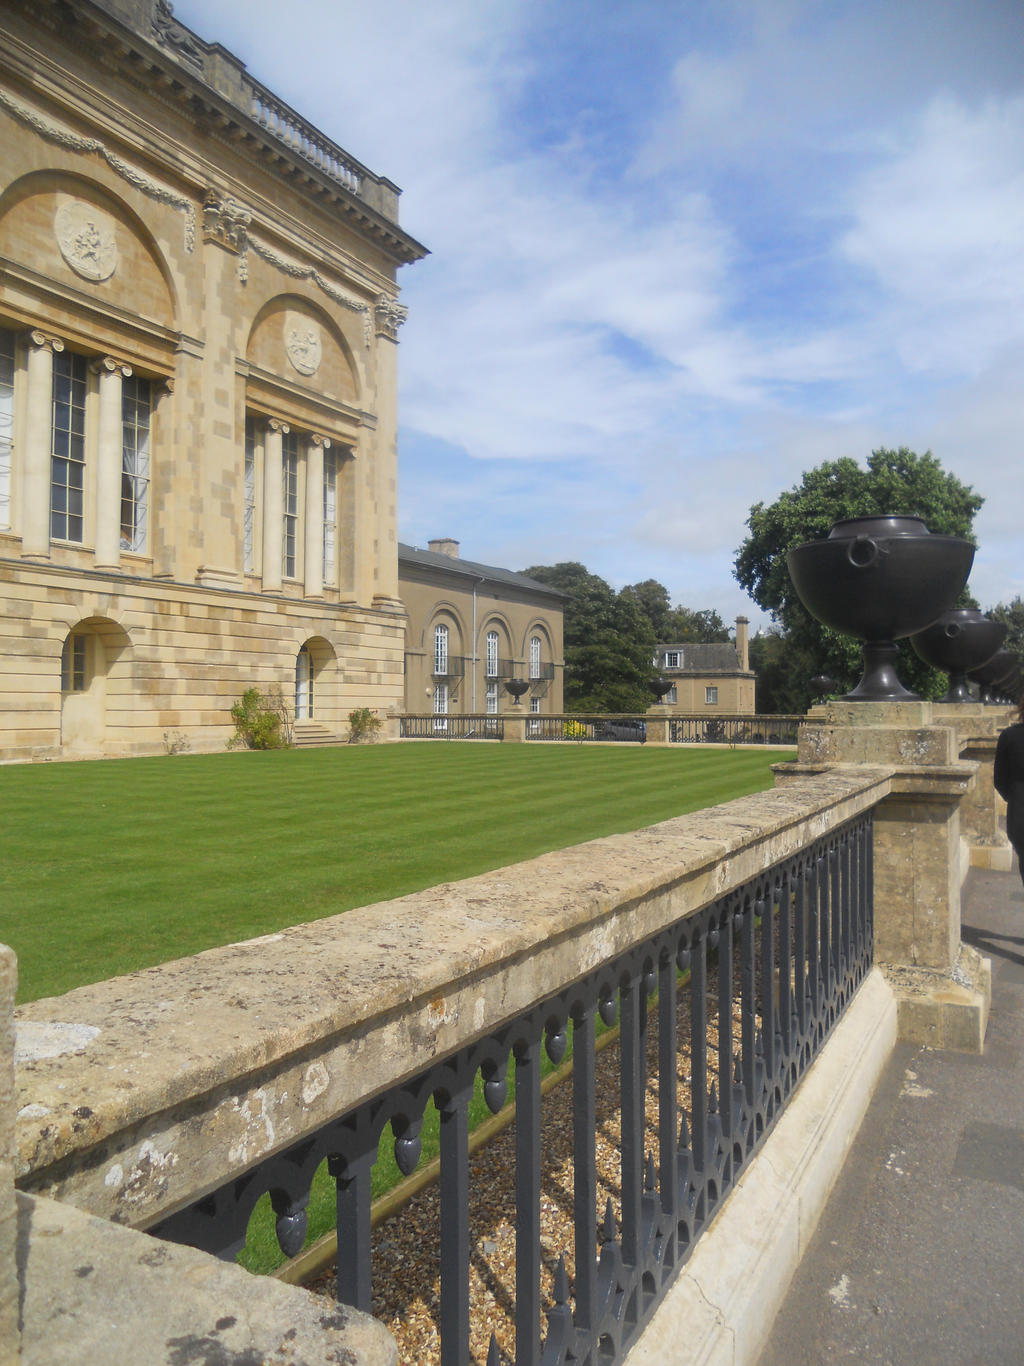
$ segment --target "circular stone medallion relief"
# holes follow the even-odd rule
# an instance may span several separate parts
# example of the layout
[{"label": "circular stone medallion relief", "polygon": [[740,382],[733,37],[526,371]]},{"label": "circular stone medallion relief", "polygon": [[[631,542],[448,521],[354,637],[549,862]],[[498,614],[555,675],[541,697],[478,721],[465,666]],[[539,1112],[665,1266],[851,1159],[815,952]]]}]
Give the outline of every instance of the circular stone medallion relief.
[{"label": "circular stone medallion relief", "polygon": [[55,215],[55,235],[62,257],[72,270],[84,278],[96,282],[106,280],[114,273],[117,263],[117,244],[113,225],[107,217],[91,205],[77,200],[67,200],[59,206]]},{"label": "circular stone medallion relief", "polygon": [[291,363],[298,373],[307,376],[314,375],[320,366],[322,355],[322,345],[320,328],[317,323],[299,313],[287,313],[284,322],[284,339],[286,353]]}]

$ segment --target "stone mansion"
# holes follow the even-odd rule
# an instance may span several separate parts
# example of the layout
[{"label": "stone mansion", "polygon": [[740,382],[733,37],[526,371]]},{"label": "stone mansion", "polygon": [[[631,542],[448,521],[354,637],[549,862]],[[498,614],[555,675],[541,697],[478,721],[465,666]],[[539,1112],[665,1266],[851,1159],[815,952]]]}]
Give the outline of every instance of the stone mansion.
[{"label": "stone mansion", "polygon": [[396,350],[405,310],[398,301],[397,270],[426,253],[398,224],[398,188],[365,168],[252,78],[238,58],[179,24],[165,0],[7,0],[0,58],[0,758],[160,752],[164,733],[180,731],[201,748],[220,748],[230,733],[229,706],[247,686],[294,688],[296,710],[338,730],[352,706],[402,707],[405,612],[399,594],[396,524]]}]

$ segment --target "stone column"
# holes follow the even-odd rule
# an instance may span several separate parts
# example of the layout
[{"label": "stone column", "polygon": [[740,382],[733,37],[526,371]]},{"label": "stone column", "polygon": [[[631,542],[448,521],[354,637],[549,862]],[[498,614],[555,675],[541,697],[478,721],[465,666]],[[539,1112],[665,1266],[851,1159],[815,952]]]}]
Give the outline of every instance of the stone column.
[{"label": "stone column", "polygon": [[836,702],[812,708],[800,731],[797,764],[776,767],[776,778],[783,781],[836,765],[870,766],[889,776],[890,792],[875,810],[874,865],[875,956],[897,994],[900,1038],[916,1043],[968,1052],[982,1052],[991,993],[991,963],[960,940],[961,857],[960,807],[975,778],[977,764],[959,761],[959,746],[952,725],[935,723],[939,707],[927,702]]},{"label": "stone column", "polygon": [[132,375],[132,369],[109,356],[93,364],[99,378],[99,409],[95,493],[95,564],[98,569],[114,570],[120,567],[120,509],[123,459],[122,452],[122,382]]},{"label": "stone column", "polygon": [[308,438],[306,445],[305,551],[305,597],[310,598],[323,598],[323,512],[324,450],[330,448],[330,438],[313,435]]},{"label": "stone column", "polygon": [[21,1356],[19,1273],[17,1255],[17,1213],[14,1180],[15,1137],[14,1052],[14,1004],[17,981],[17,965],[14,952],[7,946],[0,944],[0,1366],[14,1366]]},{"label": "stone column", "polygon": [[291,430],[283,422],[272,420],[267,423],[264,453],[264,496],[262,552],[262,589],[266,592],[280,592],[282,585],[282,548],[283,484],[282,480],[283,436]]},{"label": "stone column", "polygon": [[63,341],[33,330],[29,335],[27,374],[26,432],[22,447],[23,456],[22,507],[22,553],[25,558],[41,561],[49,560],[49,549],[52,411],[53,393],[53,353],[63,351]]},{"label": "stone column", "polygon": [[645,717],[646,739],[646,744],[661,746],[669,744],[669,716],[664,712],[656,713],[648,712]]}]

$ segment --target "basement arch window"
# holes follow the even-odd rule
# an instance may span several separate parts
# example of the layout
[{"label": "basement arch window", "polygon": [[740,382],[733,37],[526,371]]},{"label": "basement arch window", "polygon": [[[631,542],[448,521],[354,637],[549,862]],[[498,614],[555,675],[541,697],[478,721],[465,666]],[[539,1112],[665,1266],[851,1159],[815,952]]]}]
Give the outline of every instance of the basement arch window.
[{"label": "basement arch window", "polygon": [[314,669],[312,655],[307,645],[303,645],[299,650],[296,661],[294,711],[296,720],[307,720],[312,718],[314,701]]}]

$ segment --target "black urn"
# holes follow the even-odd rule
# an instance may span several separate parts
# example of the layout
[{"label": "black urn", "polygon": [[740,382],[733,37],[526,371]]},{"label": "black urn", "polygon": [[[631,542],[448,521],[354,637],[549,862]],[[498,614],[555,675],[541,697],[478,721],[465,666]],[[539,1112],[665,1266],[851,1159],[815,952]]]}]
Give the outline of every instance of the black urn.
[{"label": "black urn", "polygon": [[505,682],[506,691],[512,696],[516,705],[520,704],[522,696],[529,690],[530,685],[527,680],[519,678],[511,678]]},{"label": "black urn", "polygon": [[1019,667],[1016,657],[1009,649],[1001,648],[982,665],[970,671],[970,677],[979,683],[981,692],[981,701],[987,703],[999,703],[1001,698],[1014,687]]},{"label": "black urn", "polygon": [[845,701],[889,701],[916,700],[916,695],[903,687],[896,674],[897,640],[923,630],[951,607],[966,583],[973,561],[975,547],[965,539],[930,534],[921,517],[906,515],[851,518],[834,523],[827,539],[805,543],[787,552],[787,566],[797,593],[810,614],[823,624],[863,640],[864,674]]},{"label": "black urn", "polygon": [[923,631],[911,636],[911,644],[918,656],[928,664],[949,674],[950,688],[941,701],[945,703],[969,702],[974,700],[968,688],[966,678],[968,671],[983,665],[1000,649],[1007,632],[1006,624],[988,618],[975,608],[949,610]]},{"label": "black urn", "polygon": [[648,688],[658,703],[662,702],[673,686],[672,680],[660,676],[652,679],[648,682]]}]

